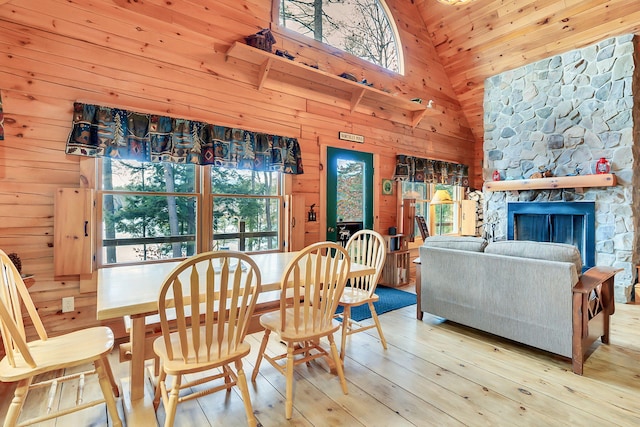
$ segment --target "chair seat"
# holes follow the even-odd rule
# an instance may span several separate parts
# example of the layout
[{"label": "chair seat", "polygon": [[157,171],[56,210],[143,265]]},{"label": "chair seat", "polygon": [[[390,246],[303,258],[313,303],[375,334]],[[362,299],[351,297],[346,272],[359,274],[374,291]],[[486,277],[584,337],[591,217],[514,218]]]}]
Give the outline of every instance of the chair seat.
[{"label": "chair seat", "polygon": [[113,332],[107,327],[95,327],[81,330],[56,337],[50,337],[46,340],[35,340],[27,343],[36,365],[34,369],[26,363],[21,354],[16,352],[15,357],[16,368],[11,366],[6,355],[0,362],[0,381],[7,382],[13,382],[30,377],[59,368],[61,369],[90,363],[100,357],[109,353],[113,347],[114,341]]},{"label": "chair seat", "polygon": [[355,288],[346,288],[342,295],[340,299],[340,305],[360,305],[367,302],[376,302],[379,300],[379,296],[376,294],[369,296],[369,291],[361,289]]},{"label": "chair seat", "polygon": [[[160,358],[165,372],[171,375],[202,371],[224,365],[239,358],[244,357],[250,353],[250,346],[247,342],[240,343],[235,351],[227,354],[228,349],[227,342],[223,341],[220,348],[215,345],[210,347],[209,357],[207,357],[207,349],[205,343],[205,326],[201,326],[201,344],[198,354],[198,362],[196,362],[196,353],[190,354],[187,362],[181,357],[182,353],[179,348],[180,342],[177,332],[171,333],[170,337],[173,349],[173,359],[169,359],[167,350],[163,336],[156,338],[153,344],[154,351]],[[189,348],[193,348],[192,335],[187,333]],[[217,332],[216,330],[210,338],[212,342],[217,342]]]},{"label": "chair seat", "polygon": [[[265,328],[279,333],[281,339],[286,341],[291,340],[302,341],[315,339],[320,336],[325,336],[336,331],[341,327],[341,323],[331,318],[331,323],[327,324],[324,328],[318,328],[313,331],[311,322],[306,322],[307,330],[302,328],[296,331],[294,327],[294,322],[293,318],[294,314],[294,309],[286,309],[286,326],[284,331],[280,331],[281,325],[281,317],[279,312],[266,313],[260,317],[260,324]],[[298,323],[305,326],[305,322],[300,318]]]}]

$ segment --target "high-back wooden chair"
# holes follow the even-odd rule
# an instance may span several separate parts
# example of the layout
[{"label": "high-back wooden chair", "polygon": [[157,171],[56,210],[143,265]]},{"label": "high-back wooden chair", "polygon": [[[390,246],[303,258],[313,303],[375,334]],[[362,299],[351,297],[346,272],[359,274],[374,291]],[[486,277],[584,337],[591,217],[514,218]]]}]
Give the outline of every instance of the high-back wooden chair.
[{"label": "high-back wooden chair", "polygon": [[[202,253],[185,260],[174,269],[164,281],[159,295],[158,306],[162,335],[153,342],[154,352],[160,357],[160,371],[153,404],[157,410],[161,398],[166,411],[165,427],[173,425],[178,403],[226,389],[228,393],[235,384],[240,388],[249,426],[256,426],[242,360],[250,351],[250,345],[244,341],[261,287],[261,275],[255,262],[243,253],[231,251]],[[183,376],[191,373],[215,370],[207,376],[183,383]],[[188,394],[184,394],[191,386],[211,382],[210,388]],[[173,376],[173,382],[168,384],[167,375]],[[235,373],[230,366],[231,362],[235,364]]]},{"label": "high-back wooden chair", "polygon": [[[342,336],[340,354],[341,360],[344,360],[346,347],[346,339],[348,335],[373,328],[377,329],[383,348],[386,350],[387,346],[374,305],[380,299],[375,292],[385,262],[387,249],[384,238],[374,230],[360,230],[351,237],[347,243],[346,248],[352,262],[375,268],[376,273],[351,279],[340,300],[339,305],[343,307],[343,312],[336,316],[342,318]],[[363,326],[351,319],[351,308],[367,304],[375,324]]]},{"label": "high-back wooden chair", "polygon": [[[3,426],[16,426],[28,393],[31,389],[48,386],[55,387],[61,382],[78,379],[89,374],[97,373],[103,395],[103,399],[80,403],[76,402],[76,406],[47,413],[30,419],[21,421],[20,425],[28,425],[55,418],[100,404],[105,402],[114,426],[121,426],[114,395],[120,396],[107,357],[114,344],[113,332],[108,327],[93,327],[55,337],[48,336],[21,276],[4,251],[0,250],[0,330],[2,334],[5,356],[0,362],[0,382],[17,382],[13,400],[8,409]],[[71,368],[91,363],[95,366],[93,370],[50,378],[66,368]],[[23,307],[39,338],[27,341]],[[46,373],[51,373],[47,380],[34,383],[34,377]]]},{"label": "high-back wooden chair", "polygon": [[[326,337],[330,343],[331,360],[330,364],[335,365],[344,394],[349,393],[333,335],[340,327],[340,323],[334,319],[334,314],[345,286],[350,266],[350,260],[345,249],[333,242],[321,242],[306,247],[288,264],[281,281],[281,289],[280,310],[260,316],[260,322],[265,331],[251,380],[255,381],[263,358],[267,360],[286,377],[286,399],[285,412],[287,420],[293,416],[293,370],[295,365],[309,362],[320,357],[329,357],[329,352],[321,346],[320,339]],[[270,356],[265,352],[271,332],[275,332],[281,342],[286,343],[287,352],[277,356]],[[280,363],[284,359],[285,363]]]}]

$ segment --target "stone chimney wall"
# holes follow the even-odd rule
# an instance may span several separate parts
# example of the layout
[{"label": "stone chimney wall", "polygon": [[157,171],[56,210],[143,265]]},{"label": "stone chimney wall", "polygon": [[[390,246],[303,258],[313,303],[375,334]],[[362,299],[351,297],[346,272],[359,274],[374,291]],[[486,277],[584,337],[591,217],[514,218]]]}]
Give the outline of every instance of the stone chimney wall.
[{"label": "stone chimney wall", "polygon": [[484,181],[492,180],[493,171],[498,170],[502,179],[525,179],[535,173],[548,170],[555,176],[594,174],[596,163],[601,156],[609,160],[612,173],[616,173],[618,185],[614,187],[503,192],[485,192],[485,223],[498,241],[506,238],[506,207],[508,201],[596,201],[596,264],[624,268],[616,277],[616,301],[629,302],[635,279],[639,238],[636,232],[640,218],[640,203],[634,193],[640,189],[640,178],[634,173],[640,160],[640,127],[634,124],[640,121],[640,78],[637,43],[632,34],[608,39],[594,45],[536,62],[489,78],[485,83],[484,114]]}]

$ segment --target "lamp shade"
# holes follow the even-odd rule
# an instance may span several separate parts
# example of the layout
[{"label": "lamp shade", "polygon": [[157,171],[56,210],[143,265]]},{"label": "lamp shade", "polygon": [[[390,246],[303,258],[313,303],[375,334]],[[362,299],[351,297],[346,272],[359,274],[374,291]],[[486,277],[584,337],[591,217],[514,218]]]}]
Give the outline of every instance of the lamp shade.
[{"label": "lamp shade", "polygon": [[453,202],[451,196],[448,191],[442,189],[440,190],[436,190],[436,191],[430,202],[430,204],[444,204],[451,203]]}]

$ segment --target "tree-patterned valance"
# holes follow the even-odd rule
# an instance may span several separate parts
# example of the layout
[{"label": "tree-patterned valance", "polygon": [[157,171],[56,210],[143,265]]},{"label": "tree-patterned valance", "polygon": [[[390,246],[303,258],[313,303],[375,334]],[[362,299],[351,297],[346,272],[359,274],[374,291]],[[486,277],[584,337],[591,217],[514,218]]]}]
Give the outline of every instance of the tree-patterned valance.
[{"label": "tree-patterned valance", "polygon": [[469,187],[468,170],[468,166],[466,165],[402,155],[398,155],[396,159],[396,167],[394,177],[395,180],[404,181],[447,184]]},{"label": "tree-patterned valance", "polygon": [[196,121],[135,112],[114,108],[82,103],[75,103],[72,127],[67,143],[66,150],[67,154],[158,162],[185,163],[222,166],[230,168],[281,172],[291,174],[303,174],[300,146],[297,139],[225,127]]}]

